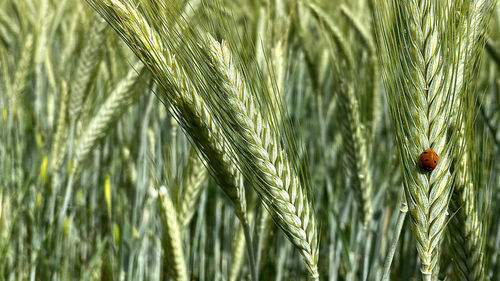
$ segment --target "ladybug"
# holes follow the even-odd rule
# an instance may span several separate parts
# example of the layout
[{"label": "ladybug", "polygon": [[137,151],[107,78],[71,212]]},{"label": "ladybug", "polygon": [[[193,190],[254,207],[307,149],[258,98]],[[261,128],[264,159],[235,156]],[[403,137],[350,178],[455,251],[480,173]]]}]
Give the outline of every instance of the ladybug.
[{"label": "ladybug", "polygon": [[420,167],[425,171],[430,172],[435,169],[438,163],[439,159],[438,155],[437,154],[432,148],[429,148],[420,154]]}]

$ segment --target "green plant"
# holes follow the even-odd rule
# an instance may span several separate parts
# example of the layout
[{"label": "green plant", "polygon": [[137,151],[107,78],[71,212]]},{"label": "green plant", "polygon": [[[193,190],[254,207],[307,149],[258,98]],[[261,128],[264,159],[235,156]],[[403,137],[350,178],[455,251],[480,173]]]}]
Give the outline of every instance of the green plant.
[{"label": "green plant", "polygon": [[[0,8],[0,280],[348,280],[500,280],[500,197],[499,180],[500,126],[499,41],[500,11],[494,0],[388,1],[313,0],[309,1],[187,0],[2,0]],[[419,154],[429,147],[438,152],[440,161],[433,172],[419,169]]]}]

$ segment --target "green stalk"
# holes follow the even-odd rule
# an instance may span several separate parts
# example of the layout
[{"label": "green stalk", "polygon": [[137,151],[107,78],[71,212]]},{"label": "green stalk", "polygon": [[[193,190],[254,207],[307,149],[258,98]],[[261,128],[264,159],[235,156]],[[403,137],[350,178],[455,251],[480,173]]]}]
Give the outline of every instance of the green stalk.
[{"label": "green stalk", "polygon": [[382,281],[388,281],[390,280],[390,276],[391,266],[395,252],[396,251],[399,239],[406,215],[408,211],[408,207],[406,203],[402,203],[400,208],[395,230],[391,245],[387,254],[386,258],[384,262],[383,274]]}]

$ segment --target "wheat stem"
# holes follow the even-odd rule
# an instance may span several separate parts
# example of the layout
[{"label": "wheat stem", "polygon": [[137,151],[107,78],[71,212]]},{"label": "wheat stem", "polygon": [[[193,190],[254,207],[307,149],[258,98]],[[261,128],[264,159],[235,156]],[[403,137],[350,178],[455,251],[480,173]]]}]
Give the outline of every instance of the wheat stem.
[{"label": "wheat stem", "polygon": [[164,230],[163,231],[164,238],[162,240],[163,256],[167,263],[164,269],[170,271],[176,281],[187,281],[188,277],[182,244],[181,231],[179,226],[175,209],[167,189],[163,185],[158,192],[158,204],[161,219]]},{"label": "wheat stem", "polygon": [[240,274],[241,268],[243,262],[245,242],[245,236],[242,224],[238,222],[237,231],[236,229],[232,244],[231,259],[231,263],[229,277],[229,281],[237,281]]},{"label": "wheat stem", "polygon": [[247,255],[249,261],[250,273],[252,280],[257,280],[257,273],[255,264],[254,251],[251,242],[252,242],[250,234],[250,224],[252,223],[253,219],[252,213],[249,213],[248,217],[248,221],[246,224],[240,223],[238,226],[235,237],[233,241],[232,262],[230,271],[229,280],[238,280],[238,276],[242,265],[244,246],[246,245],[246,249]]},{"label": "wheat stem", "polygon": [[258,223],[256,227],[256,233],[255,237],[256,241],[256,258],[255,262],[257,267],[257,278],[259,281],[259,269],[262,263],[262,255],[265,250],[267,245],[268,245],[270,233],[273,226],[272,218],[267,210],[262,206],[260,210],[261,215]]},{"label": "wheat stem", "polygon": [[399,239],[404,222],[408,208],[406,203],[402,203],[399,212],[395,229],[394,235],[388,252],[385,259],[384,264],[383,272],[382,281],[390,281],[390,276],[391,266],[395,252],[396,251]]},{"label": "wheat stem", "polygon": [[257,281],[257,270],[255,261],[255,257],[253,247],[252,239],[251,239],[249,223],[251,222],[251,216],[249,216],[249,222],[243,225],[243,231],[245,239],[248,259],[249,261],[250,272],[252,280]]}]

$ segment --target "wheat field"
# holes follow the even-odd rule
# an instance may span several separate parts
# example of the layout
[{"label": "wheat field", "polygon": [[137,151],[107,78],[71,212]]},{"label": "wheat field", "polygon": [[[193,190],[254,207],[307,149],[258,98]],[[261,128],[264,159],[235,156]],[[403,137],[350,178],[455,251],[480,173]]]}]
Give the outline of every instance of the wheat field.
[{"label": "wheat field", "polygon": [[417,280],[500,281],[500,9],[495,0],[262,0],[0,0],[0,280],[143,280],[210,281],[263,280],[396,281]]}]

